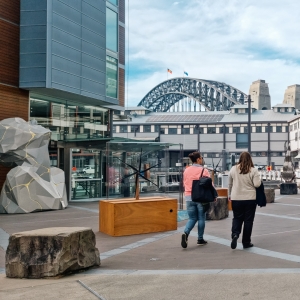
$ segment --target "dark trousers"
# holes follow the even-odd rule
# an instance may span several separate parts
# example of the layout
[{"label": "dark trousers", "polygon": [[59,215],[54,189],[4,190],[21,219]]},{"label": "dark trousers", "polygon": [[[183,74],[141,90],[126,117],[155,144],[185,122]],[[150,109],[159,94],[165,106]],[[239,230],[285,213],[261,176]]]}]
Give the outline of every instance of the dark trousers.
[{"label": "dark trousers", "polygon": [[252,232],[253,224],[256,208],[256,201],[254,200],[232,200],[233,219],[232,226],[232,237],[236,235],[236,237],[240,235],[243,223],[244,223],[243,232],[242,243],[245,245],[251,243],[251,236]]}]

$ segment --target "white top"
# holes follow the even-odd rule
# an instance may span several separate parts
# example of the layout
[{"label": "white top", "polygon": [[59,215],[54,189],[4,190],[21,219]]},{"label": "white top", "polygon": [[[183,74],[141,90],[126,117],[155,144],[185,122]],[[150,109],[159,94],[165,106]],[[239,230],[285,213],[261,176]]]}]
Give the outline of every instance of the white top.
[{"label": "white top", "polygon": [[256,200],[256,187],[259,187],[261,184],[261,180],[257,169],[252,167],[250,173],[246,174],[240,174],[239,165],[232,167],[229,173],[228,181],[229,179],[228,188],[228,196],[233,200]]}]

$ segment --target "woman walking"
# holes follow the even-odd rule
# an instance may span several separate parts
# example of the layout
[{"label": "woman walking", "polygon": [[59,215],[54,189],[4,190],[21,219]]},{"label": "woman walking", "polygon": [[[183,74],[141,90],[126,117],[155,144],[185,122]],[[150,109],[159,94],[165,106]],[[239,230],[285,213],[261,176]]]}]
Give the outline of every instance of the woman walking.
[{"label": "woman walking", "polygon": [[[188,155],[191,160],[193,164],[189,167],[185,169],[183,176],[183,181],[185,192],[185,197],[187,210],[189,218],[184,231],[182,235],[181,241],[181,245],[183,248],[187,248],[188,242],[188,237],[191,231],[194,227],[198,220],[198,238],[197,245],[203,246],[207,244],[207,241],[204,240],[203,237],[205,226],[206,212],[202,204],[197,202],[193,202],[191,198],[192,186],[193,180],[198,180],[204,167],[203,166],[203,158],[199,152],[194,152]],[[209,171],[206,169],[204,169],[202,177],[210,177]],[[217,194],[214,196],[217,197]]]},{"label": "woman walking", "polygon": [[242,226],[244,223],[242,239],[243,248],[249,248],[254,246],[251,242],[251,237],[256,207],[256,188],[261,185],[261,180],[257,169],[254,167],[251,156],[248,152],[242,152],[237,165],[232,167],[229,173],[229,182],[228,189],[229,201],[232,201],[233,218],[232,227],[232,239],[231,248],[235,249],[237,245],[237,241],[241,232]]}]

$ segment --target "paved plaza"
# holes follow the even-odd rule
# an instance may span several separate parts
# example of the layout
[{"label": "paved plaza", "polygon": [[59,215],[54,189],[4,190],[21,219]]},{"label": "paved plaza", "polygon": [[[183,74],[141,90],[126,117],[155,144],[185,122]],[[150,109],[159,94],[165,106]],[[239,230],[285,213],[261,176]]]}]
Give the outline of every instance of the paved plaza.
[{"label": "paved plaza", "polygon": [[[240,243],[235,251],[230,248],[230,233],[232,218],[232,211],[227,219],[206,222],[205,238],[209,241],[207,246],[196,246],[197,236],[195,228],[189,239],[188,249],[182,249],[180,243],[181,235],[186,221],[179,222],[177,231],[120,237],[111,237],[98,231],[98,202],[73,202],[66,210],[17,215],[0,215],[0,299],[144,299],[284,299],[300,299],[300,206],[299,195],[282,196],[277,189],[275,202],[263,208],[257,208],[252,238],[255,247],[243,250]],[[49,227],[65,227],[67,226],[79,226],[90,227],[94,230],[101,259],[101,266],[87,271],[57,279],[26,280],[12,279],[5,278],[5,251],[8,235],[17,232]]]}]

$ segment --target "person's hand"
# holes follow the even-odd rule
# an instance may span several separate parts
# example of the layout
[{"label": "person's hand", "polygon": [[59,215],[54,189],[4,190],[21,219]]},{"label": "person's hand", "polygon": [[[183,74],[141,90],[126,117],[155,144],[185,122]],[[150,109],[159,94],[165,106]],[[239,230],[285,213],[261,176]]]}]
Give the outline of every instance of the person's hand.
[{"label": "person's hand", "polygon": [[231,201],[231,197],[228,197],[228,201]]},{"label": "person's hand", "polygon": [[214,200],[215,204],[217,202],[217,198],[215,198]]}]

